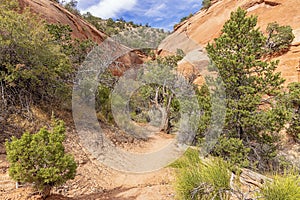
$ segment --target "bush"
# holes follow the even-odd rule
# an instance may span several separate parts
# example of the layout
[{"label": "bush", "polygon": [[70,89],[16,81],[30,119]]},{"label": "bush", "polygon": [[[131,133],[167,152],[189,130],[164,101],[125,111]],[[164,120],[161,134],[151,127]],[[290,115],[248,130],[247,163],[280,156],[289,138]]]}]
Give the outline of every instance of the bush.
[{"label": "bush", "polygon": [[289,128],[287,129],[287,133],[291,135],[296,141],[300,141],[300,83],[296,83],[296,82],[288,85],[289,92],[288,95],[289,107],[291,107],[292,113],[292,117],[289,123]]},{"label": "bush", "polygon": [[203,0],[202,3],[202,8],[204,9],[208,9],[211,5],[211,0]]},{"label": "bush", "polygon": [[68,56],[72,62],[73,66],[79,65],[84,61],[86,56],[91,50],[95,45],[95,43],[89,39],[83,40],[76,39],[72,39],[71,35],[72,31],[71,27],[69,25],[57,24],[46,24],[46,28],[47,28],[52,37],[53,43],[60,45],[62,48],[62,52]]},{"label": "bush", "polygon": [[277,175],[272,182],[266,183],[263,187],[260,194],[265,200],[299,200],[300,198],[300,180],[299,175],[296,175],[296,173],[287,173],[282,176]]},{"label": "bush", "polygon": [[51,188],[65,183],[66,181],[75,177],[77,167],[72,155],[66,154],[62,143],[65,139],[65,126],[63,121],[54,120],[53,128],[50,132],[43,127],[37,134],[24,133],[20,139],[13,136],[11,142],[6,141],[5,145],[7,154],[7,158],[10,164],[9,173],[12,179],[18,182],[29,183],[34,183],[35,188],[41,193],[43,197],[47,197],[50,193]]},{"label": "bush", "polygon": [[17,0],[10,1],[6,0],[0,4],[0,78],[1,90],[0,94],[8,105],[27,105],[33,102],[47,101],[51,103],[55,100],[61,100],[65,101],[70,91],[69,85],[66,83],[68,79],[68,75],[72,70],[70,60],[65,54],[61,52],[61,48],[59,44],[54,43],[51,36],[45,26],[45,23],[27,9],[20,13],[19,10]]},{"label": "bush", "polygon": [[182,18],[181,17],[180,23],[194,16],[193,15],[191,12],[189,15]]},{"label": "bush", "polygon": [[244,167],[248,167],[249,165],[248,155],[250,151],[250,148],[246,148],[244,145],[242,140],[237,138],[228,138],[221,136],[219,139],[218,143],[216,145],[213,150],[212,155],[216,156],[220,156],[230,163],[232,167],[237,167],[235,166]]},{"label": "bush", "polygon": [[228,192],[230,189],[230,175],[229,171],[228,164],[222,160],[217,158],[211,159],[209,162],[205,163],[199,158],[199,154],[196,150],[188,149],[183,157],[170,166],[178,169],[176,184],[176,188],[179,199],[189,200],[190,199],[209,200],[214,198],[219,200],[221,199],[225,200],[231,198]]},{"label": "bush", "polygon": [[111,92],[112,92],[110,88],[109,88],[103,84],[99,84],[96,98],[96,102],[95,107],[97,112],[97,116],[100,121],[102,121],[112,123],[114,122],[112,113],[111,108],[111,95],[110,97]]},{"label": "bush", "polygon": [[80,15],[80,12],[77,8],[78,1],[74,0],[70,0],[69,2],[65,3],[64,7],[69,11],[74,14],[77,15],[81,16]]},{"label": "bush", "polygon": [[267,27],[268,38],[266,44],[269,53],[271,53],[285,51],[287,50],[289,46],[292,42],[295,37],[290,26],[281,26],[276,22],[272,22],[274,23],[269,23]]}]

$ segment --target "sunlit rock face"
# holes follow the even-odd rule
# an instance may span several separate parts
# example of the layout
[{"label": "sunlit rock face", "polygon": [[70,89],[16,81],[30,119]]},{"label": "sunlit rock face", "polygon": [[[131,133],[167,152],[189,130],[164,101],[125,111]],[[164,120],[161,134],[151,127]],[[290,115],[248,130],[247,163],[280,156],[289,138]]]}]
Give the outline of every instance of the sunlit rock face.
[{"label": "sunlit rock face", "polygon": [[58,23],[68,25],[72,28],[72,36],[79,39],[90,39],[99,44],[99,43],[103,42],[105,38],[105,34],[99,31],[94,27],[88,23],[84,21],[80,16],[75,15],[67,10],[62,6],[55,2],[48,0],[18,0],[22,8],[28,7],[35,13],[39,15],[49,23]]},{"label": "sunlit rock face", "polygon": [[[188,44],[192,41],[204,48],[208,42],[213,42],[213,39],[219,36],[224,23],[229,19],[230,13],[240,7],[248,11],[248,15],[254,15],[258,16],[258,26],[264,33],[268,24],[275,21],[282,25],[289,25],[292,27],[295,38],[288,52],[279,56],[273,56],[271,60],[280,60],[280,62],[277,70],[281,72],[283,77],[286,79],[285,85],[291,82],[295,82],[299,79],[297,69],[299,65],[300,57],[300,3],[296,0],[223,0],[221,1],[213,1],[212,5],[209,9],[200,11],[194,15],[194,16],[178,25],[173,34],[163,41],[159,48],[159,51],[162,55],[166,53],[166,49],[176,50],[177,49],[181,49],[184,51],[190,51],[191,46]],[[188,69],[184,71],[190,71]]]}]

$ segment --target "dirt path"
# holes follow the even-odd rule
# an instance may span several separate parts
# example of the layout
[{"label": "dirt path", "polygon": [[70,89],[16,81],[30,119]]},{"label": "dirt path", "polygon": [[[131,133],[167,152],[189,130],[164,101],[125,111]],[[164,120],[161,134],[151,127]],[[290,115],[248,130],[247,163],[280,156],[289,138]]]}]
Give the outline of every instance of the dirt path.
[{"label": "dirt path", "polygon": [[[101,200],[106,199],[122,200],[126,199],[155,200],[169,200],[174,199],[175,193],[173,188],[174,178],[174,173],[172,169],[168,168],[164,168],[155,172],[139,174],[131,174],[117,171],[103,165],[90,155],[81,145],[76,133],[73,131],[69,131],[65,145],[67,150],[73,154],[78,164],[77,174],[74,180],[69,181],[64,185],[53,190],[53,195],[47,199],[72,199],[92,200],[97,199]],[[39,196],[31,196],[32,192],[31,187],[27,187],[15,189],[15,183],[8,177],[8,164],[5,159],[4,154],[0,158],[0,199],[14,199],[18,200],[29,199],[39,199]],[[149,137],[149,141],[143,141],[132,143],[127,143],[122,147],[129,151],[141,153],[155,151],[169,144],[175,138],[171,135],[167,135],[163,133],[158,133]]]}]

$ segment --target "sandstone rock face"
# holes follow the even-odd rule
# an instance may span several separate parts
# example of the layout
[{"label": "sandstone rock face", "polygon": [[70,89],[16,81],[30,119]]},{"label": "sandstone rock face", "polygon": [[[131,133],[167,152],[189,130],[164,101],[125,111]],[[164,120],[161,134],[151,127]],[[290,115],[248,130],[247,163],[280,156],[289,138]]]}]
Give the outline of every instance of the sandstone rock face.
[{"label": "sandstone rock face", "polygon": [[103,41],[106,36],[105,34],[99,31],[94,27],[85,21],[80,17],[73,14],[57,3],[49,0],[19,0],[19,4],[23,7],[21,8],[28,7],[35,13],[39,15],[49,23],[58,23],[65,24],[70,26],[72,30],[72,36],[79,39],[90,39],[99,44]]},{"label": "sandstone rock face", "polygon": [[[290,25],[294,31],[295,38],[289,51],[283,55],[271,58],[275,60],[280,60],[278,69],[286,80],[286,84],[293,82],[300,81],[297,69],[300,59],[300,5],[298,0],[220,0],[214,2],[212,6],[207,10],[202,10],[195,14],[194,16],[178,25],[174,33],[163,41],[159,48],[161,53],[166,49],[175,49],[179,48],[185,51],[189,51],[189,44],[191,40],[205,48],[208,42],[213,42],[213,39],[219,36],[224,23],[230,18],[230,13],[240,7],[244,8],[248,11],[248,15],[254,15],[258,16],[258,26],[260,30],[265,31],[268,23],[276,21],[281,25]],[[185,38],[181,36],[185,34]]]}]

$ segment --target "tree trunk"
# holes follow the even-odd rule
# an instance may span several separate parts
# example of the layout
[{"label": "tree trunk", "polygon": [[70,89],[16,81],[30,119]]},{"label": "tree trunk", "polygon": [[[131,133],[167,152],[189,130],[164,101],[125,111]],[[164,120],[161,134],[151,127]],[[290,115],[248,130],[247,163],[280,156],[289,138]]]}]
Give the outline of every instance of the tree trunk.
[{"label": "tree trunk", "polygon": [[48,185],[47,185],[45,186],[44,186],[41,192],[41,195],[43,199],[46,199],[50,194],[52,187]]},{"label": "tree trunk", "polygon": [[171,126],[170,119],[170,110],[171,102],[173,98],[173,95],[170,95],[168,101],[166,109],[166,115],[164,121],[164,123],[162,131],[163,131],[169,134]]}]

